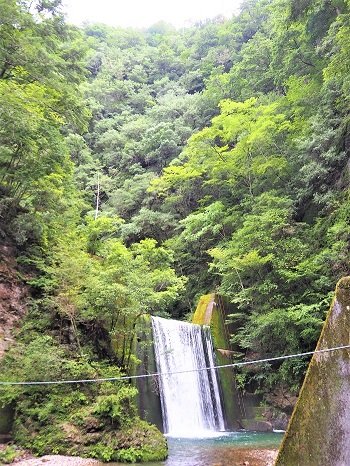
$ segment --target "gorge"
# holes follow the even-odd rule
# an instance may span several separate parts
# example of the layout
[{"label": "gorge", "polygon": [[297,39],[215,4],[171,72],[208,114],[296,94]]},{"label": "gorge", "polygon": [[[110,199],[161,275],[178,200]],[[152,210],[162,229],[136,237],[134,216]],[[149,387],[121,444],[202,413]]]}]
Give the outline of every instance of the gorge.
[{"label": "gorge", "polygon": [[[63,0],[0,0],[0,384],[0,434],[35,456],[58,454],[92,458],[102,461],[164,461],[175,435],[216,435],[222,431],[273,429],[285,430],[308,366],[306,358],[290,358],[257,365],[253,361],[314,351],[336,283],[350,274],[350,72],[350,0],[243,0],[239,13],[228,20],[220,17],[179,29],[161,22],[142,30],[99,24],[71,25],[65,17]],[[329,357],[330,377],[325,358],[316,357],[308,374],[312,389],[305,390],[279,462],[295,466],[297,454],[303,466],[319,442],[331,448],[322,412],[332,413],[345,442],[337,440],[339,462],[347,462],[349,428],[346,422],[348,354]],[[346,312],[332,316],[323,347],[348,341]],[[72,380],[73,384],[28,387],[7,385],[13,382]],[[218,366],[247,361],[245,367],[198,371],[203,366],[212,367],[215,361]],[[154,322],[159,368],[154,354],[151,315]],[[136,373],[148,375],[135,386],[128,379]],[[77,384],[77,380],[105,379],[105,383]],[[334,383],[336,366],[343,375],[339,383]],[[318,400],[327,400],[329,409],[319,409]],[[196,372],[185,376],[178,373],[188,368]],[[321,376],[331,385],[327,394]],[[158,371],[178,374],[159,377]],[[126,2],[115,2],[121,10]]]}]

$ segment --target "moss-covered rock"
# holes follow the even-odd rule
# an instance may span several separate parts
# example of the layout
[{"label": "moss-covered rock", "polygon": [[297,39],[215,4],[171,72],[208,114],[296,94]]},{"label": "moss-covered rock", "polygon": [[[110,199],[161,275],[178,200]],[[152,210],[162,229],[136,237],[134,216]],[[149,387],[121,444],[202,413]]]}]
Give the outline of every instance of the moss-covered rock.
[{"label": "moss-covered rock", "polygon": [[109,398],[110,399],[99,400],[92,405],[76,409],[70,414],[66,413],[66,418],[60,420],[63,416],[52,417],[52,422],[41,421],[23,416],[18,417],[15,424],[14,434],[16,442],[39,456],[50,454],[56,454],[95,458],[107,462],[111,461],[130,462],[161,461],[167,457],[167,441],[158,429],[135,416],[120,420],[120,410],[117,406],[118,400]]},{"label": "moss-covered rock", "polygon": [[129,461],[126,456],[135,455],[130,462],[146,461],[159,461],[167,458],[167,443],[165,438],[155,426],[151,425],[144,421],[140,420],[127,430],[118,432],[117,437],[118,451],[115,459],[119,461]]},{"label": "moss-covered rock", "polygon": [[[139,418],[136,405],[137,389],[125,381],[115,381],[111,382],[56,385],[23,386],[19,387],[5,386],[0,393],[0,403],[6,404],[14,403],[16,412],[13,433],[15,443],[39,456],[50,454],[56,454],[98,458],[103,461],[149,461],[149,459],[162,460],[166,455],[166,443],[160,431]],[[88,356],[75,356],[53,338],[47,335],[31,338],[29,343],[19,342],[8,353],[2,363],[0,374],[5,380],[15,376],[17,380],[33,380],[80,379],[115,378],[122,375],[121,369],[110,361],[91,360]]]},{"label": "moss-covered rock", "polygon": [[[349,418],[350,396],[350,349],[314,354],[307,372],[301,392],[286,433],[275,466],[343,466],[350,464],[350,423]],[[349,344],[350,312],[350,277],[346,277],[338,283],[335,296],[317,346],[317,350],[341,346]]]}]

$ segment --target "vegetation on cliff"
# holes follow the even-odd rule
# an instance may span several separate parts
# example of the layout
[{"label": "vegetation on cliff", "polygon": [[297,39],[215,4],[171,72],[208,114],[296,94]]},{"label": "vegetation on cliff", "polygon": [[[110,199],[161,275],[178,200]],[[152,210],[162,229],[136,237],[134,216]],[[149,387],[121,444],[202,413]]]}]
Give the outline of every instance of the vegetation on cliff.
[{"label": "vegetation on cliff", "polygon": [[[193,307],[199,295],[218,290],[232,304],[233,342],[244,357],[273,355],[314,348],[328,305],[329,295],[338,279],[349,272],[349,122],[350,4],[348,0],[245,0],[239,15],[229,20],[219,18],[181,31],[161,22],[142,32],[91,24],[79,29],[65,23],[60,1],[0,0],[0,237],[15,247],[22,274],[31,288],[29,312],[16,342],[2,363],[1,379],[16,380],[92,377],[128,372],[135,362],[131,344],[139,316],[148,312],[184,317]],[[135,448],[128,425],[149,434],[151,428],[135,420],[132,389],[128,384],[46,389],[0,389],[0,400],[17,402],[15,436],[38,453],[55,449],[115,460],[122,449]],[[238,378],[243,388],[265,392],[281,384],[297,391],[306,363],[292,359],[276,366],[265,365],[261,371],[245,370]],[[125,437],[110,444],[108,435],[116,425]],[[130,411],[120,412],[119,397],[126,395]],[[119,460],[142,459],[134,451]],[[92,452],[89,434],[100,447]],[[45,430],[47,444],[40,443]]]}]

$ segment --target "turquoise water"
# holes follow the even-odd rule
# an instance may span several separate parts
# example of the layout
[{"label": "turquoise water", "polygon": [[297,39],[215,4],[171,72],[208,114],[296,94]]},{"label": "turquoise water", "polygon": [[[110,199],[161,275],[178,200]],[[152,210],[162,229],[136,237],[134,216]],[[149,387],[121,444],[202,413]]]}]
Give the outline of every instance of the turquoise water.
[{"label": "turquoise water", "polygon": [[[245,464],[240,461],[244,458],[244,452],[253,449],[278,448],[281,442],[283,433],[264,433],[242,432],[232,432],[221,436],[212,438],[193,439],[185,438],[168,438],[169,452],[169,456],[166,461],[153,463],[147,463],[147,466],[221,466],[239,464]],[[236,464],[235,460],[239,461]]]},{"label": "turquoise water", "polygon": [[[277,449],[282,441],[283,433],[230,432],[218,437],[189,439],[191,438],[168,438],[169,456],[166,461],[161,462],[143,463],[147,466],[232,466],[244,464],[246,457],[246,453],[252,450],[267,449]],[[259,465],[266,465],[266,462],[252,462],[250,458],[248,462],[251,466]],[[119,465],[119,463],[108,463],[111,465]]]}]

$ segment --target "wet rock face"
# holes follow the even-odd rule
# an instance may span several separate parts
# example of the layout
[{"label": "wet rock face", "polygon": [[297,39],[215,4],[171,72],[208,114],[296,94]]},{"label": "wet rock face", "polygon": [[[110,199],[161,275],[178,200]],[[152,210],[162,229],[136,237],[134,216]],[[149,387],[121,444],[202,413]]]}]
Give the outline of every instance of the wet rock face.
[{"label": "wet rock face", "polygon": [[[292,413],[294,408],[297,401],[297,397],[293,395],[285,388],[280,386],[275,388],[272,392],[265,396],[265,398],[269,405],[273,407],[280,411],[281,416],[284,412],[285,414],[284,418],[290,419],[289,418]],[[268,413],[267,411],[266,415],[269,415],[273,420],[274,416],[273,413]]]},{"label": "wet rock face", "polygon": [[[350,466],[350,349],[345,349],[332,352],[315,354],[310,363],[301,392],[282,445],[277,461],[275,466]],[[338,283],[334,299],[316,349],[323,349],[341,346],[349,345],[350,311],[350,278],[346,277]]]},{"label": "wet rock face", "polygon": [[253,420],[255,419],[249,420],[242,420],[242,426],[247,430],[257,432],[271,432],[273,431],[273,427],[271,423],[267,421],[257,420]]},{"label": "wet rock face", "polygon": [[14,250],[11,246],[5,245],[0,245],[0,359],[3,357],[4,353],[13,341],[13,329],[18,326],[26,311],[27,288],[19,278]]},{"label": "wet rock face", "polygon": [[284,412],[283,412],[271,407],[267,407],[263,412],[263,416],[266,420],[270,422],[274,430],[285,430],[287,429],[290,417]]}]

